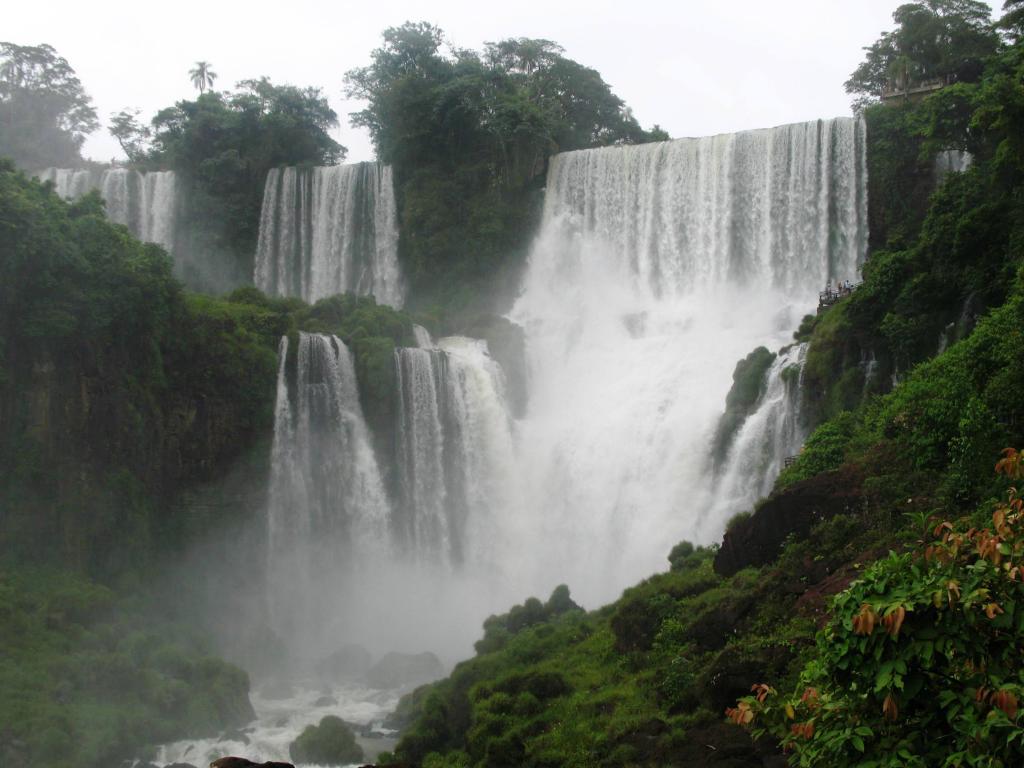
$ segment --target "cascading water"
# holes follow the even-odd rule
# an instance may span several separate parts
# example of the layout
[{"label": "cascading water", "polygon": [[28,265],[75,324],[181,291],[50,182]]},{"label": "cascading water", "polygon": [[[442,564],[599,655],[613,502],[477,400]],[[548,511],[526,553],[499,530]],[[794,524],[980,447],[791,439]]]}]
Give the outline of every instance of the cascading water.
[{"label": "cascading water", "polygon": [[[276,413],[268,510],[268,601],[274,630],[287,640],[292,654],[301,661],[328,654],[350,641],[372,648],[417,651],[434,648],[445,654],[468,639],[462,620],[467,609],[482,619],[492,607],[487,599],[494,547],[498,545],[496,508],[507,508],[514,489],[505,481],[514,462],[512,430],[505,405],[502,372],[488,355],[485,342],[458,337],[444,338],[428,348],[397,348],[394,355],[397,384],[395,499],[385,493],[385,483],[361,409],[351,355],[337,337],[301,333],[298,349],[289,355],[288,337],[281,339]],[[420,342],[430,341],[424,330]]]},{"label": "cascading water", "polygon": [[374,296],[379,303],[400,307],[405,297],[397,256],[398,228],[391,168],[377,163],[354,164],[306,169],[291,167],[272,169],[266,178],[254,275],[256,286],[270,295],[297,296],[311,302],[330,295],[347,292]]},{"label": "cascading water", "polygon": [[950,173],[962,173],[968,171],[973,164],[973,155],[969,152],[962,150],[944,150],[937,153],[934,162],[934,170],[936,181],[940,181]]},{"label": "cascading water", "polygon": [[400,496],[393,529],[398,540],[409,553],[462,566],[468,557],[489,563],[494,528],[501,523],[496,511],[509,509],[513,493],[509,475],[514,464],[514,449],[501,369],[488,356],[485,342],[459,337],[441,339],[436,348],[396,348],[395,357],[398,391],[397,464]]},{"label": "cascading water", "polygon": [[714,484],[712,516],[719,520],[734,512],[751,510],[756,502],[770,493],[775,480],[783,468],[785,460],[799,451],[806,437],[807,425],[801,418],[800,382],[807,349],[807,344],[798,344],[785,349],[775,359],[766,374],[764,387],[754,412],[747,417],[733,440],[723,465],[724,471]]},{"label": "cascading water", "polygon": [[105,201],[108,218],[113,222],[127,226],[134,235],[144,241],[157,243],[174,254],[179,206],[179,194],[174,171],[166,171],[142,173],[131,169],[115,168],[100,171],[48,168],[36,175],[40,180],[52,182],[58,195],[67,199],[76,199],[96,189]]},{"label": "cascading water", "polygon": [[[541,232],[531,254],[524,289],[510,316],[525,328],[530,369],[528,414],[521,427],[520,470],[528,496],[523,511],[533,538],[535,593],[564,580],[590,604],[613,597],[619,589],[661,567],[668,549],[681,538],[704,543],[719,535],[728,514],[707,471],[707,456],[736,362],[757,346],[783,347],[828,280],[855,279],[867,245],[865,138],[862,122],[842,118],[714,137],[566,153],[551,159]],[[752,456],[737,454],[733,466],[755,488],[767,488],[790,442],[773,438]],[[747,422],[750,433],[781,435],[788,397]]]},{"label": "cascading water", "polygon": [[351,353],[336,336],[300,333],[293,378],[288,376],[288,338],[281,339],[269,504],[267,515],[269,605],[276,630],[292,635],[300,627],[300,636],[321,635],[330,630],[330,622],[343,621],[348,602],[345,578],[360,561],[380,557],[385,550],[388,503],[362,411]]}]

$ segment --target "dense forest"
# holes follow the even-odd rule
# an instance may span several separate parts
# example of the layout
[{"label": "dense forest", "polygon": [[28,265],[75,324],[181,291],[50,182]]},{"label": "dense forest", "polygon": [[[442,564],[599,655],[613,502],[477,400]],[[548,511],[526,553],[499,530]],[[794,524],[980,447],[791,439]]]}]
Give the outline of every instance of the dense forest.
[{"label": "dense forest", "polygon": [[[111,128],[135,170],[173,170],[187,181],[190,248],[220,264],[214,275],[180,273],[165,250],[108,221],[98,193],[69,202],[26,173],[48,166],[86,167],[79,151],[99,119],[72,67],[50,47],[0,46],[0,174],[0,765],[97,768],[152,754],[155,744],[238,729],[253,719],[249,674],[222,658],[243,659],[254,675],[280,661],[280,638],[231,632],[232,614],[211,622],[191,605],[215,592],[247,601],[265,575],[243,555],[265,544],[244,525],[265,502],[280,341],[303,332],[334,334],[352,350],[362,407],[380,453],[396,451],[395,349],[415,346],[414,325],[487,337],[502,363],[522,357],[520,333],[500,315],[513,298],[538,224],[548,163],[560,151],[668,140],[660,127],[645,131],[597,72],[572,60],[551,40],[509,39],[473,51],[450,46],[436,26],[410,23],[387,30],[366,66],[347,73],[346,88],[368,105],[351,122],[369,130],[380,160],[395,168],[401,259],[411,297],[402,311],[350,294],[309,302],[266,296],[250,285],[265,177],[272,168],[337,164],[347,153],[329,134],[339,121],[321,90],[252,79],[221,92],[206,61],[190,73],[199,93],[142,122],[128,109],[112,117]],[[407,694],[389,721],[403,736],[377,763],[408,766],[895,766],[1015,766],[1024,760],[1022,639],[1024,629],[1021,475],[1024,432],[1024,2],[1009,0],[998,24],[986,4],[969,0],[929,0],[903,6],[846,85],[866,125],[871,244],[859,288],[804,320],[793,342],[808,344],[800,385],[801,411],[813,430],[765,500],[733,517],[719,546],[679,543],[666,553],[668,567],[595,612],[581,610],[564,586],[487,619],[474,655],[448,677]],[[728,444],[762,391],[773,353],[762,348],[738,364],[715,443]],[[937,175],[937,154],[969,152],[965,171]],[[203,574],[213,585],[189,582],[187,571],[199,557],[215,560]],[[914,84],[942,83],[923,97],[905,95]],[[237,553],[208,542],[237,542]]]}]

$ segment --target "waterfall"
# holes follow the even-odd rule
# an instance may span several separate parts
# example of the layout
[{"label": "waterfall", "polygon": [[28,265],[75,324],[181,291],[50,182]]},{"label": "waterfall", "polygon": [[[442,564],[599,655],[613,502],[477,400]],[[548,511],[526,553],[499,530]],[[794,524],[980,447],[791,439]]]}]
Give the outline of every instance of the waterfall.
[{"label": "waterfall", "polygon": [[379,303],[400,307],[405,296],[397,258],[398,228],[391,167],[376,163],[360,163],[348,165],[309,168],[285,167],[271,170],[266,179],[255,262],[254,283],[270,295],[297,296],[311,302],[334,294],[347,292],[374,296]]},{"label": "waterfall", "polygon": [[326,622],[341,620],[342,606],[330,601],[349,597],[343,587],[361,558],[378,558],[384,550],[389,505],[360,404],[352,354],[337,336],[300,333],[293,376],[288,376],[288,337],[282,338],[279,349],[279,368],[267,522],[271,617],[277,630],[291,634],[299,628],[309,633]]},{"label": "waterfall", "polygon": [[967,171],[973,164],[973,154],[964,150],[944,150],[937,153],[934,162],[934,173],[936,182],[940,182],[950,173],[962,173]]},{"label": "waterfall", "polygon": [[421,325],[413,324],[413,330],[414,336],[417,346],[421,348],[429,348],[433,347],[433,342],[429,331]]},{"label": "waterfall", "polygon": [[[530,396],[521,434],[519,465],[526,497],[521,523],[533,531],[535,593],[564,580],[585,600],[594,602],[614,597],[622,587],[662,567],[666,552],[677,540],[715,541],[734,510],[708,473],[708,454],[736,362],[756,347],[783,348],[828,280],[856,279],[867,244],[865,130],[862,121],[839,118],[721,136],[572,152],[555,156],[550,163],[541,229],[531,252],[522,293],[509,316],[526,330]],[[739,504],[770,485],[784,456],[800,438],[783,375],[797,350],[790,350],[772,369],[768,398],[745,425],[740,440],[759,449],[736,454],[731,466],[751,487]]]},{"label": "waterfall", "polygon": [[397,465],[400,491],[399,510],[395,518],[395,534],[407,550],[421,557],[444,558],[457,566],[463,564],[471,547],[475,557],[494,543],[493,535],[484,536],[480,533],[501,524],[499,510],[507,510],[512,493],[513,442],[501,368],[488,356],[485,342],[459,337],[441,339],[435,348],[396,348],[395,359],[398,393]]},{"label": "waterfall", "polygon": [[352,356],[341,340],[330,335],[299,333],[298,348],[290,353],[287,336],[280,343],[272,464],[266,517],[268,550],[268,605],[275,630],[288,637],[291,650],[311,658],[353,641],[387,649],[399,640],[411,651],[453,647],[452,634],[465,641],[463,621],[467,608],[482,618],[492,609],[487,588],[495,549],[500,547],[500,514],[515,491],[508,472],[514,464],[512,431],[505,404],[502,372],[487,353],[486,342],[458,337],[444,338],[428,348],[397,348],[394,355],[398,390],[395,440],[397,491],[390,500],[361,406]]},{"label": "waterfall", "polygon": [[713,513],[720,519],[731,513],[752,510],[758,500],[768,495],[787,458],[798,453],[807,435],[807,425],[802,421],[800,389],[807,344],[798,344],[782,350],[766,373],[764,389],[753,412],[747,417],[733,441],[724,463],[724,473],[715,485]]},{"label": "waterfall", "polygon": [[102,170],[84,170],[48,168],[37,174],[38,180],[52,182],[58,195],[66,199],[77,199],[94,190],[98,191],[105,202],[107,215],[111,221],[126,226],[135,236],[144,241],[157,243],[173,254],[175,249],[176,228],[178,223],[179,199],[176,177],[173,171],[150,172],[146,173],[124,168],[113,168]]}]

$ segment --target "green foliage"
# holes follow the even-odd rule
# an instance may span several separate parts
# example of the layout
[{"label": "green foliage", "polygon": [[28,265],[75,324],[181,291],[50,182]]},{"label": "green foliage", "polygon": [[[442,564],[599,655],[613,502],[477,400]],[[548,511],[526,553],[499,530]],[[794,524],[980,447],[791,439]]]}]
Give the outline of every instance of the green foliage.
[{"label": "green foliage", "polygon": [[548,622],[568,612],[582,610],[573,600],[566,585],[558,585],[547,602],[542,604],[537,598],[530,598],[522,605],[516,605],[506,614],[489,616],[483,624],[484,636],[474,646],[478,654],[492,653],[505,647],[511,637],[527,628]]},{"label": "green foliage", "polygon": [[[780,699],[769,686],[755,686],[756,696],[744,698],[729,714],[738,722],[769,729],[795,753],[793,765],[873,766],[1010,766],[1024,760],[1024,730],[1019,721],[1019,703],[1024,692],[1024,676],[1019,649],[1024,636],[1020,607],[1024,596],[1020,560],[1024,552],[1021,530],[1024,508],[1015,488],[992,512],[990,525],[979,527],[973,519],[937,524],[932,541],[913,552],[890,555],[876,563],[833,602],[831,619],[819,635],[815,655],[805,668],[792,698]],[[1019,454],[1010,450],[996,468],[1015,480],[1023,476]]]},{"label": "green foliage", "polygon": [[20,568],[0,571],[0,616],[5,630],[0,633],[0,715],[0,754],[9,768],[101,768],[136,756],[145,745],[242,726],[254,716],[248,698],[248,678],[242,671],[205,655],[206,649],[158,616],[145,616],[126,608],[125,602],[108,589],[64,571]]},{"label": "green foliage", "polygon": [[733,440],[748,416],[753,413],[764,390],[767,373],[777,356],[763,346],[757,348],[737,363],[733,375],[733,382],[726,398],[726,408],[717,428],[712,455],[717,464],[724,462]]},{"label": "green foliage", "polygon": [[188,186],[186,218],[189,223],[189,242],[180,246],[207,259],[226,257],[225,276],[211,285],[203,284],[201,276],[186,276],[190,281],[208,289],[248,282],[251,278],[265,179],[270,168],[285,165],[320,165],[337,163],[347,151],[330,137],[330,130],[336,126],[338,118],[319,89],[273,84],[266,78],[241,81],[236,92],[204,92],[194,101],[183,101],[161,111],[152,119],[152,146],[144,162],[145,166],[171,168],[180,174]]},{"label": "green foliage", "polygon": [[353,733],[346,723],[336,716],[325,716],[317,726],[308,725],[289,747],[289,756],[297,763],[312,763],[325,766],[339,766],[363,761],[364,757],[362,748],[357,744]]},{"label": "green foliage", "polygon": [[847,92],[859,96],[857,104],[863,104],[889,90],[902,90],[933,80],[974,80],[980,76],[986,59],[997,51],[998,38],[992,23],[990,6],[979,0],[925,0],[900,5],[893,15],[897,29],[883,34],[867,51],[866,59],[855,71],[845,85]]},{"label": "green foliage", "polygon": [[21,46],[8,42],[0,42],[0,126],[0,155],[9,157],[26,170],[38,170],[51,165],[74,166],[82,163],[80,149],[87,135],[98,127],[97,116],[90,99],[69,63],[49,45]]},{"label": "green foliage", "polygon": [[384,30],[382,46],[372,52],[370,64],[347,73],[348,95],[367,101],[367,108],[352,115],[353,125],[368,128],[380,159],[395,166],[402,232],[401,251],[414,296],[424,307],[436,302],[451,310],[484,307],[486,295],[512,291],[539,206],[546,161],[553,152],[618,143],[668,138],[661,132],[646,134],[597,72],[564,57],[560,46],[548,40],[515,39],[487,44],[482,54],[464,49],[445,49],[442,30],[421,21]]},{"label": "green foliage", "polygon": [[413,341],[409,317],[365,298],[333,297],[310,307],[295,299],[268,299],[253,288],[240,289],[226,299],[185,294],[171,276],[169,258],[159,247],[140,244],[121,227],[108,223],[94,195],[69,205],[41,185],[4,167],[0,172],[0,332],[3,340],[0,381],[0,499],[9,513],[0,518],[0,543],[30,559],[52,559],[105,576],[139,568],[149,555],[182,544],[212,522],[200,516],[172,515],[178,490],[214,477],[272,427],[279,339],[297,329],[338,333],[352,349],[368,416],[387,444],[393,405],[393,348]]}]

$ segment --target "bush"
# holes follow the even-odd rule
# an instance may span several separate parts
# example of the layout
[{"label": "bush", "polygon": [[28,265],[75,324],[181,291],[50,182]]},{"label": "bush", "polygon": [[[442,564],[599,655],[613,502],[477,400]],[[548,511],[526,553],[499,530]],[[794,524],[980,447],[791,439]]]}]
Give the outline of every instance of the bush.
[{"label": "bush", "polygon": [[289,747],[289,755],[295,763],[313,763],[326,766],[337,766],[361,761],[365,758],[362,748],[356,743],[354,735],[350,728],[338,717],[329,715],[324,717],[317,726],[309,725]]}]

